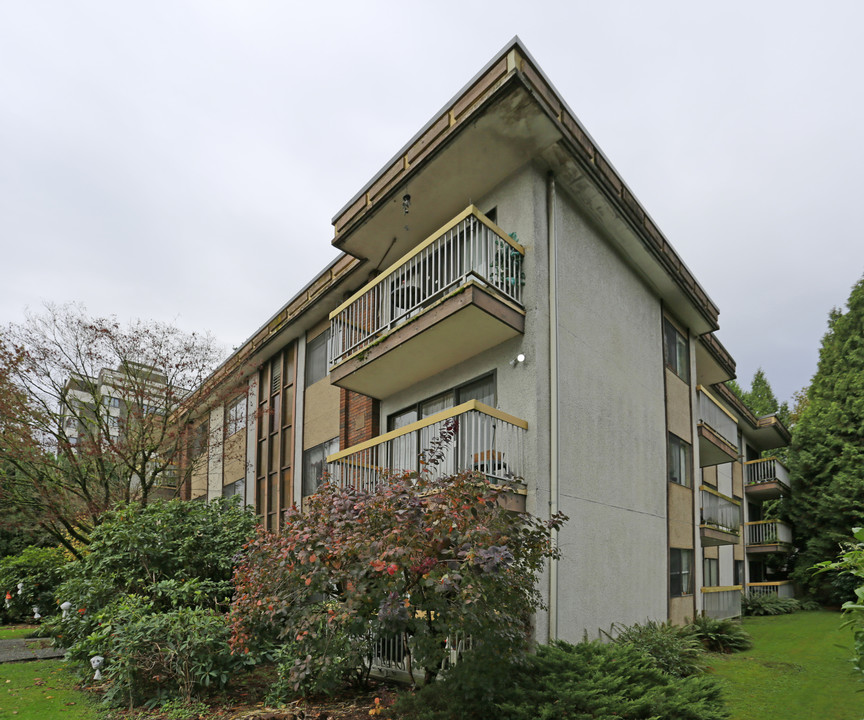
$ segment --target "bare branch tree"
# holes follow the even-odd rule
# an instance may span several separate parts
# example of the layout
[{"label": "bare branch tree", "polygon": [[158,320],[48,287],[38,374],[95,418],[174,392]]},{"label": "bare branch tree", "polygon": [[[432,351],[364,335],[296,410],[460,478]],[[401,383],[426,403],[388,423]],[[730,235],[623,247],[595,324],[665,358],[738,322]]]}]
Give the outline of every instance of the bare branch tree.
[{"label": "bare branch tree", "polygon": [[6,326],[0,339],[0,495],[72,550],[86,541],[103,511],[119,502],[137,499],[146,503],[153,493],[176,494],[195,464],[182,461],[189,439],[184,404],[196,389],[196,407],[210,404],[201,392],[237,394],[237,385],[226,382],[206,389],[204,382],[224,355],[208,334],[185,333],[167,324],[136,320],[122,326],[115,317],[91,317],[82,306],[47,306],[42,314],[29,314],[25,322]]}]

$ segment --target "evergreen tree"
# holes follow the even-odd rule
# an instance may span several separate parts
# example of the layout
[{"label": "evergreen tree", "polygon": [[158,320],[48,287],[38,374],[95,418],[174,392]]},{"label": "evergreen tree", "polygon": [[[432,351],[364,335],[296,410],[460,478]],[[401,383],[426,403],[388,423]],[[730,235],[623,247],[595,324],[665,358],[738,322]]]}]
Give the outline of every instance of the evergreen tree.
[{"label": "evergreen tree", "polygon": [[835,559],[841,542],[851,540],[852,528],[864,525],[864,277],[852,289],[845,313],[835,309],[830,315],[828,333],[823,337],[817,372],[813,378],[794,428],[790,456],[792,492],[787,504],[789,519],[794,523],[796,544],[799,552],[793,578],[812,592],[822,601],[836,603],[851,599],[853,586],[841,576],[827,573],[814,576],[810,568],[816,563]]}]

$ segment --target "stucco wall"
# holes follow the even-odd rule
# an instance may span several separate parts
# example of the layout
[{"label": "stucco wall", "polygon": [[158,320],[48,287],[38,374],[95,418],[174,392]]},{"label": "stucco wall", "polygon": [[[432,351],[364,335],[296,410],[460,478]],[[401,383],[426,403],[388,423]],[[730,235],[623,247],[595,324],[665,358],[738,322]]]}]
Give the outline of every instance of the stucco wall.
[{"label": "stucco wall", "polygon": [[558,230],[559,335],[561,426],[560,509],[571,517],[559,538],[563,556],[560,573],[559,637],[578,641],[586,629],[591,637],[614,622],[630,623],[667,617],[667,579],[666,434],[660,302],[570,202],[560,193],[557,218]]}]

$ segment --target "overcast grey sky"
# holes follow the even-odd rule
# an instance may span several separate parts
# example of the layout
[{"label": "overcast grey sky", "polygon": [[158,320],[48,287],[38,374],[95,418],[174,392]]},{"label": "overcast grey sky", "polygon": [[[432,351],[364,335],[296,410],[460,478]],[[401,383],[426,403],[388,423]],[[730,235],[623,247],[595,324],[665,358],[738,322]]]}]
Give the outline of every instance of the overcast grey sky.
[{"label": "overcast grey sky", "polygon": [[863,2],[744,2],[409,2],[155,2],[0,0],[0,324],[49,302],[81,301],[93,312],[170,321],[188,330],[208,329],[229,347],[239,345],[334,256],[330,219],[415,132],[516,33],[721,309],[719,336],[738,362],[739,378],[747,382],[760,364],[782,400],[809,382],[830,308],[843,305],[853,284],[864,272],[864,242],[858,227],[864,163]]}]

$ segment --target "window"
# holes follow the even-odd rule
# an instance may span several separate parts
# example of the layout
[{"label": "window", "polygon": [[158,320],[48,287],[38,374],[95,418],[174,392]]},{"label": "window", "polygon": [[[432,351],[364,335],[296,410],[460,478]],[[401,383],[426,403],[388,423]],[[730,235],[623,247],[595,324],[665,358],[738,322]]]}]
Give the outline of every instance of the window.
[{"label": "window", "polygon": [[340,450],[338,437],[304,451],[303,458],[302,495],[305,497],[314,493],[320,485],[326,469],[326,457]]},{"label": "window", "polygon": [[115,416],[108,416],[106,419],[107,423],[107,427],[111,430],[119,430],[119,418]]},{"label": "window", "polygon": [[242,395],[230,404],[227,411],[226,426],[226,437],[234,434],[245,428],[247,415],[246,406],[246,396]]},{"label": "window", "polygon": [[664,353],[666,366],[668,367],[685,382],[689,382],[689,347],[687,338],[679,332],[669,320],[664,319]]},{"label": "window", "polygon": [[305,383],[307,387],[317,382],[326,377],[328,369],[328,362],[327,353],[329,334],[329,330],[324,330],[326,331],[307,343],[306,354]]},{"label": "window", "polygon": [[670,551],[670,596],[675,597],[692,594],[692,567],[693,551],[688,549],[682,549],[672,548]]},{"label": "window", "polygon": [[110,408],[115,408],[115,409],[120,407],[120,399],[116,397],[103,396],[103,406]]},{"label": "window", "polygon": [[744,585],[744,560],[735,560],[733,568],[733,585]]},{"label": "window", "polygon": [[705,558],[703,562],[703,571],[704,575],[703,580],[703,586],[708,587],[715,587],[719,586],[719,560],[715,558]]},{"label": "window", "polygon": [[228,498],[235,496],[240,496],[242,506],[245,496],[245,479],[242,478],[234,482],[224,486],[222,493],[223,497]]},{"label": "window", "polygon": [[679,484],[686,487],[691,487],[691,445],[670,432],[668,438],[668,457],[669,481]]},{"label": "window", "polygon": [[191,443],[190,452],[191,459],[194,460],[201,456],[205,451],[207,447],[208,422],[205,420],[194,429]]}]

